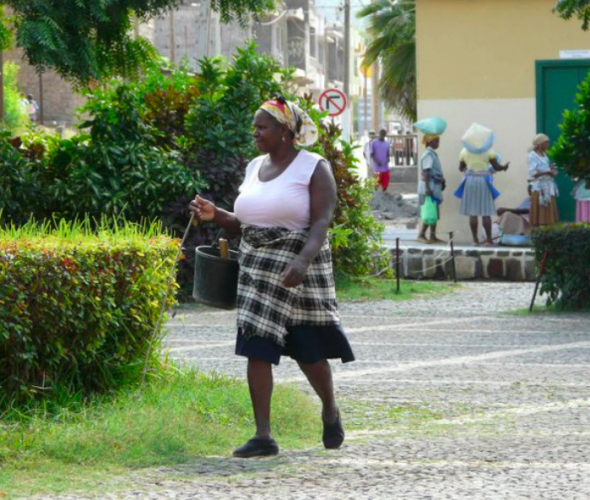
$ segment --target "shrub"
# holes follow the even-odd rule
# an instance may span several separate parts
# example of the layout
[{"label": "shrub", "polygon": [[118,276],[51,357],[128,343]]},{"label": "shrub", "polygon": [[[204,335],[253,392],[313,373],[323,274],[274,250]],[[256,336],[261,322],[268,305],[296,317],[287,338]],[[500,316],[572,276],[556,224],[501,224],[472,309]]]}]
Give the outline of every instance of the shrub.
[{"label": "shrub", "polygon": [[554,162],[572,177],[590,181],[590,75],[580,86],[575,101],[578,108],[564,111],[563,121],[560,127],[562,132],[560,137],[551,149],[550,156]]},{"label": "shrub", "polygon": [[0,215],[4,221],[19,224],[26,221],[39,205],[39,200],[41,195],[40,176],[40,167],[38,158],[26,155],[20,147],[21,143],[18,139],[10,141],[8,132],[2,132],[0,136]]},{"label": "shrub", "polygon": [[588,257],[590,253],[590,224],[579,223],[577,224],[560,224],[543,227],[535,230],[533,234],[533,239],[537,262],[542,262],[545,254],[547,254],[545,270],[541,283],[541,293],[547,293],[547,304],[555,304],[564,309],[577,310],[590,308],[590,269]]},{"label": "shrub", "polygon": [[4,99],[5,105],[4,125],[10,131],[12,135],[17,135],[26,129],[30,122],[26,109],[23,105],[21,93],[17,86],[17,78],[20,68],[15,62],[6,62],[4,65],[4,91],[5,95]]},{"label": "shrub", "polygon": [[[164,297],[177,250],[176,242],[163,234],[157,226],[140,228],[127,223],[122,225],[101,223],[96,234],[92,234],[90,221],[82,223],[60,223],[57,227],[29,223],[19,228],[0,229],[0,396],[22,400],[42,395],[57,386],[70,392],[105,391],[140,375]],[[168,307],[173,305],[172,299],[168,298]]]}]

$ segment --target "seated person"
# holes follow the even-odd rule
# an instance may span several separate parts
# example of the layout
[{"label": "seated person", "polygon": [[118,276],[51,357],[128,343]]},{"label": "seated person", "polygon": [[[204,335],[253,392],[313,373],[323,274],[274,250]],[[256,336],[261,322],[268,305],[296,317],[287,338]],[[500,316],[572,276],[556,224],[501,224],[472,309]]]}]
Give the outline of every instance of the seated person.
[{"label": "seated person", "polygon": [[497,211],[498,219],[496,223],[498,224],[501,230],[502,234],[521,235],[530,235],[531,231],[531,226],[529,221],[529,217],[531,206],[531,200],[528,196],[517,208],[499,208]]}]

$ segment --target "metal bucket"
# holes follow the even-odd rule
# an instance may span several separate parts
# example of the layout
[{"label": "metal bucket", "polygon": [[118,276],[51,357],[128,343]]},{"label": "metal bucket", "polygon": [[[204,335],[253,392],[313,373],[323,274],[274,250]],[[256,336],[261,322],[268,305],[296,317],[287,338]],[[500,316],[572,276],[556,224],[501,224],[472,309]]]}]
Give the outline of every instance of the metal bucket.
[{"label": "metal bucket", "polygon": [[193,298],[199,303],[213,307],[230,310],[236,308],[239,264],[237,260],[238,252],[230,251],[230,259],[220,258],[220,248],[209,246],[201,246],[196,248],[194,285],[193,290]]}]

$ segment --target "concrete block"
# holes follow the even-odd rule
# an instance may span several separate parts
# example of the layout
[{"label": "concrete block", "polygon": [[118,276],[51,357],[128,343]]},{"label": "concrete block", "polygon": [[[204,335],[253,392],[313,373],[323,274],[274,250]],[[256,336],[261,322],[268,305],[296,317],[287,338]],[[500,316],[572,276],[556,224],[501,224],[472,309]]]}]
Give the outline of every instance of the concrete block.
[{"label": "concrete block", "polygon": [[527,258],[524,265],[525,271],[525,279],[528,281],[535,281],[537,277],[537,273],[536,264],[534,258]]},{"label": "concrete block", "polygon": [[410,257],[407,262],[407,269],[406,278],[417,279],[423,278],[423,265],[422,256],[417,257]]},{"label": "concrete block", "polygon": [[[455,262],[456,268],[457,280],[461,281],[464,280],[471,280],[475,278],[475,274],[476,268],[475,264],[477,259],[470,257],[456,257]],[[451,279],[453,278],[452,261],[448,261],[445,265],[445,271],[448,278]]]},{"label": "concrete block", "polygon": [[496,258],[491,258],[488,263],[487,268],[487,277],[495,279],[504,279],[504,260]]},{"label": "concrete block", "polygon": [[506,272],[506,278],[511,281],[515,281],[519,282],[524,281],[524,275],[522,261],[518,259],[508,259],[505,264]]}]

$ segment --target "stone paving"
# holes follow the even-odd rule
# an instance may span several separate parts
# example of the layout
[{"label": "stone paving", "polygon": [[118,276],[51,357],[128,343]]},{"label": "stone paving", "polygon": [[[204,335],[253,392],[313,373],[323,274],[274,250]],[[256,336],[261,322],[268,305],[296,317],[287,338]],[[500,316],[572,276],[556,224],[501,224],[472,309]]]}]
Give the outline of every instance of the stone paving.
[{"label": "stone paving", "polygon": [[[348,365],[333,363],[335,381],[348,438],[341,450],[327,452],[319,446],[303,451],[282,450],[278,458],[244,460],[212,456],[181,467],[163,468],[138,476],[136,490],[104,495],[100,498],[172,500],[213,499],[259,500],[350,499],[457,500],[590,499],[590,316],[569,314],[532,315],[513,312],[527,308],[534,285],[525,283],[467,283],[440,297],[403,302],[342,303],[342,318],[358,360]],[[235,313],[192,306],[183,308],[169,324],[168,346],[171,357],[211,370],[244,377],[246,361],[233,355]],[[285,359],[275,372],[278,381],[296,382],[309,391],[296,365]]]}]

